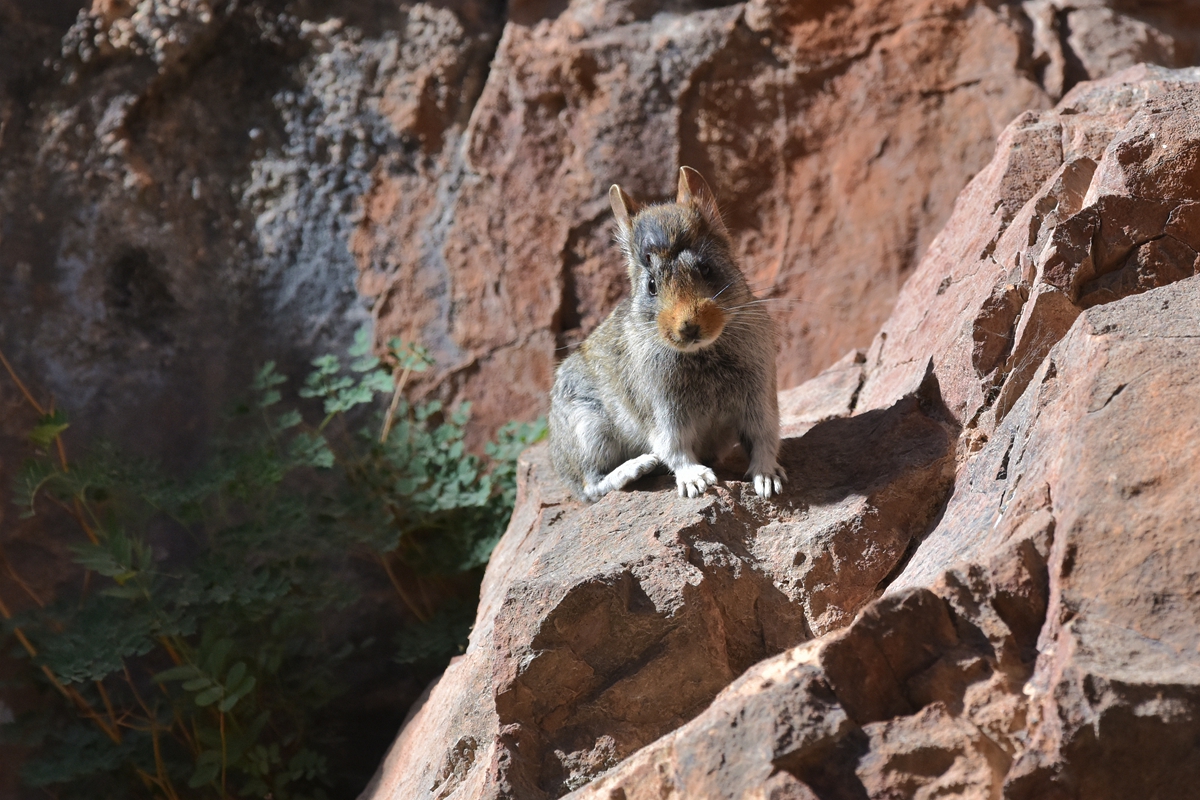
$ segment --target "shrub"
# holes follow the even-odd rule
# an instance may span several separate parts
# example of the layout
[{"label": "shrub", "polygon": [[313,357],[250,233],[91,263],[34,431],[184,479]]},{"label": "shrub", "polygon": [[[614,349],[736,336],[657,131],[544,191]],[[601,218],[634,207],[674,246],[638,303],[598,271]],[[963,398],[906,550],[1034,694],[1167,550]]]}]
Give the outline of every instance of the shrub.
[{"label": "shrub", "polygon": [[[63,698],[9,727],[35,749],[22,774],[27,785],[51,789],[58,797],[324,797],[329,778],[328,741],[315,715],[346,687],[340,676],[362,646],[329,621],[358,597],[345,567],[350,554],[366,554],[386,572],[406,610],[399,613],[395,660],[401,664],[439,664],[463,646],[474,610],[455,597],[432,606],[419,582],[437,575],[478,576],[510,515],[515,495],[515,459],[522,448],[544,435],[544,423],[504,426],[481,459],[463,445],[470,408],[406,402],[402,392],[409,375],[432,363],[423,349],[393,339],[383,361],[371,355],[366,331],[359,331],[346,366],[332,354],[316,359],[299,395],[322,411],[319,423],[307,424],[300,403],[284,403],[285,379],[270,362],[256,373],[249,398],[234,410],[203,466],[183,480],[101,444],[79,461],[68,461],[61,437],[69,422],[59,413],[44,413],[30,436],[39,453],[21,474],[16,497],[30,516],[51,503],[73,517],[83,535],[70,549],[84,575],[76,590],[18,615],[4,611],[5,627],[30,665],[28,679]],[[380,395],[392,397],[386,413],[368,413]]]}]

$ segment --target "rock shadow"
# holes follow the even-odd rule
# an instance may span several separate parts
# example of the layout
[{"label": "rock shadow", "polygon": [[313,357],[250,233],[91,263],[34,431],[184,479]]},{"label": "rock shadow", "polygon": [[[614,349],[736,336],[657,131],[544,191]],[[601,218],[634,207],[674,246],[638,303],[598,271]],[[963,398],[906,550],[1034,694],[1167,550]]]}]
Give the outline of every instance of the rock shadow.
[{"label": "rock shadow", "polygon": [[905,396],[888,408],[870,410],[854,416],[834,418],[819,423],[799,437],[786,439],[781,443],[780,462],[788,472],[789,480],[781,499],[789,506],[804,507],[835,504],[852,495],[869,495],[909,474],[925,470],[949,457],[958,434],[958,427],[942,400],[936,377],[930,371],[916,391]]},{"label": "rock shadow", "polygon": [[929,372],[918,388],[888,407],[819,423],[800,436],[784,440],[780,460],[790,475],[783,494],[766,502],[753,498],[751,487],[744,483],[740,499],[759,520],[758,527],[748,532],[748,547],[757,563],[803,612],[809,629],[815,637],[845,626],[864,605],[880,595],[941,517],[954,487],[954,447],[959,427],[944,406],[935,377]]}]

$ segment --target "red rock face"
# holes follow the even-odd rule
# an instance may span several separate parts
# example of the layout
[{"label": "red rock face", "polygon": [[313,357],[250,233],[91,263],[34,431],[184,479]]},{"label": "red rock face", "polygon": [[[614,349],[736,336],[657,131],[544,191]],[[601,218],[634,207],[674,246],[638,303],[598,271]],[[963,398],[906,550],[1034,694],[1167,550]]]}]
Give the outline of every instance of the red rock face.
[{"label": "red rock face", "polygon": [[528,454],[517,513],[489,569],[472,645],[449,669],[409,721],[365,798],[864,798],[1170,798],[1191,796],[1200,781],[1200,619],[1195,576],[1200,567],[1196,537],[1200,370],[1200,271],[1193,211],[1200,193],[1200,73],[1140,67],[1075,89],[1053,110],[1022,115],[1002,134],[994,159],[967,188],[866,355],[853,352],[821,376],[781,396],[786,435],[781,457],[792,478],[778,503],[753,497],[733,463],[711,495],[679,500],[666,479],[650,480],[586,507],[567,500],[536,449]]},{"label": "red rock face", "polygon": [[[0,202],[6,220],[0,257],[0,335],[10,358],[76,412],[75,432],[127,440],[148,454],[186,460],[258,362],[295,363],[341,347],[370,314],[381,338],[418,338],[440,361],[418,390],[474,403],[477,445],[505,421],[542,414],[556,360],[596,325],[626,291],[604,194],[615,181],[643,199],[664,199],[680,163],[699,167],[717,191],[743,265],[760,294],[773,299],[781,330],[780,385],[796,385],[871,339],[970,177],[986,164],[999,133],[1021,110],[1047,108],[1075,83],[1144,60],[1175,67],[1196,62],[1200,30],[1195,2],[1098,3],[1081,8],[1049,0],[997,4],[980,0],[861,1],[837,3],[652,4],[634,0],[383,5],[367,0],[337,4],[100,2],[78,17],[71,3],[0,4]],[[1157,274],[1160,257],[1148,250],[1136,275]],[[143,419],[164,419],[163,433],[146,435]]]},{"label": "red rock face", "polygon": [[[1180,67],[1200,59],[1200,9],[1195,2],[926,0],[732,4],[615,2],[290,3],[142,0],[137,3],[21,3],[0,0],[0,344],[21,372],[74,416],[70,436],[102,434],[181,467],[202,447],[210,424],[266,358],[298,374],[311,356],[341,349],[356,326],[374,317],[377,336],[421,339],[441,365],[420,390],[475,402],[476,442],[506,420],[540,413],[560,350],[582,339],[626,290],[611,240],[605,190],[616,181],[644,200],[667,196],[678,164],[699,167],[717,190],[748,276],[775,307],[781,326],[781,386],[826,372],[783,397],[793,491],[774,514],[737,490],[672,510],[644,487],[634,508],[580,510],[557,500],[517,514],[528,565],[500,552],[473,653],[497,646],[553,677],[567,716],[527,698],[539,684],[511,664],[494,677],[492,655],[451,668],[444,685],[458,700],[429,702],[402,743],[392,761],[443,737],[411,770],[413,793],[565,792],[682,724],[748,665],[803,638],[834,635],[902,573],[916,589],[968,556],[992,506],[965,493],[968,458],[990,458],[978,481],[1017,473],[997,430],[1018,420],[1053,351],[1103,309],[1177,285],[1194,267],[1197,238],[1195,136],[1185,80],[1149,74],[1071,88],[1141,61]],[[1041,630],[1034,576],[1051,557],[1043,503],[1024,524],[1041,531],[1020,571],[969,572],[970,581],[1001,581],[1007,610],[988,622],[1010,670],[1026,669],[1029,625]],[[869,724],[897,743],[908,725],[939,731],[956,705],[858,724],[836,700],[831,676],[803,680],[828,708],[830,753],[855,765]],[[591,524],[607,547],[608,527],[628,518],[641,526],[620,559],[591,551],[610,572],[542,573],[542,541]],[[650,632],[619,653],[637,663],[701,664],[677,680],[598,658],[595,642],[569,631],[587,608],[622,609]],[[1018,760],[1030,792],[1074,783],[1054,759],[1089,746],[1083,718],[1045,713],[1045,761]],[[964,775],[1004,776],[988,743],[960,721],[947,736],[963,743]],[[845,777],[799,744],[778,757],[816,788]],[[2,534],[21,571],[45,558],[43,531],[9,526]],[[27,424],[0,414],[0,485],[10,484]],[[562,631],[544,631],[514,613],[531,596],[561,614]],[[997,731],[1012,725],[1026,695],[992,688]],[[862,784],[883,787],[909,756],[874,762]],[[615,698],[648,708],[609,731],[607,705]],[[623,689],[627,669],[630,683],[679,689],[674,705]],[[1068,664],[1048,686],[1092,685]],[[772,766],[771,792],[807,792]],[[938,770],[913,755],[910,789]],[[660,513],[690,532],[654,539]],[[15,392],[0,380],[0,405],[16,409]],[[553,492],[529,476],[526,500]],[[653,575],[661,557],[680,582]],[[764,623],[757,608],[785,609]],[[583,655],[545,656],[569,646]],[[508,587],[528,578],[529,595]]]},{"label": "red rock face", "polygon": [[[623,265],[614,247],[605,191],[617,182],[641,199],[661,200],[670,193],[678,165],[696,166],[715,188],[747,276],[760,295],[772,298],[781,333],[780,385],[796,385],[868,341],[891,311],[897,292],[945,221],[958,191],[989,159],[999,132],[1023,109],[1049,107],[1066,85],[1148,58],[1170,65],[1190,64],[1199,23],[1158,10],[1145,21],[1111,10],[1057,11],[1047,3],[995,7],[972,0],[790,4],[766,1],[659,13],[655,4],[596,1],[549,6],[514,2],[485,87],[458,141],[451,131],[431,173],[397,174],[376,167],[364,218],[354,239],[362,293],[375,298],[379,336],[418,335],[437,352],[443,371],[431,377],[446,398],[471,399],[482,429],[545,411],[552,370],[561,353],[588,333],[627,291]],[[1081,60],[1072,47],[1092,47]]]}]

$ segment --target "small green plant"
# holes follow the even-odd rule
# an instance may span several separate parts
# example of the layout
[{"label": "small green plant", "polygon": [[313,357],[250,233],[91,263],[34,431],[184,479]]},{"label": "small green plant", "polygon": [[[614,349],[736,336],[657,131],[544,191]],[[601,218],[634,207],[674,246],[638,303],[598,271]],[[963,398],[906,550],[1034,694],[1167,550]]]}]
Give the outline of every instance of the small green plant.
[{"label": "small green plant", "polygon": [[[399,664],[440,663],[462,647],[472,616],[471,604],[453,596],[433,601],[423,582],[479,575],[512,510],[517,453],[544,435],[544,422],[503,427],[483,458],[468,452],[463,439],[470,408],[407,402],[402,393],[409,376],[431,366],[425,350],[394,339],[382,359],[372,355],[366,330],[357,335],[348,366],[332,354],[316,359],[299,395],[322,409],[319,422],[307,423],[299,405],[284,403],[285,377],[269,362],[255,375],[249,399],[235,410],[203,467],[184,480],[167,477],[156,465],[130,459],[103,445],[77,461],[68,460],[61,436],[69,424],[63,413],[47,411],[16,381],[40,417],[29,438],[40,454],[21,474],[16,496],[28,516],[55,506],[73,518],[83,535],[70,549],[83,574],[75,590],[45,603],[18,614],[0,606],[5,626],[30,664],[29,679],[65,700],[19,721],[19,735],[35,749],[23,772],[24,782],[62,797],[219,797],[322,798],[329,780],[328,744],[316,716],[345,686],[339,675],[361,646],[327,621],[357,599],[347,575],[348,558],[365,555],[384,569],[400,600],[395,659]],[[386,413],[365,413],[380,395],[391,396]]]}]

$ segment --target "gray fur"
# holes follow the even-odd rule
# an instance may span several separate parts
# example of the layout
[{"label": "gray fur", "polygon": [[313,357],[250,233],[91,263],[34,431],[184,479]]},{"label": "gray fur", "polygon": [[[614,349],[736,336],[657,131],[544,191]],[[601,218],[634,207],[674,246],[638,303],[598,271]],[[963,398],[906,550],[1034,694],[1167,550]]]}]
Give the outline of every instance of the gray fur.
[{"label": "gray fur", "polygon": [[[591,502],[663,465],[675,474],[680,496],[698,496],[717,480],[707,464],[738,440],[750,455],[749,477],[762,497],[781,492],[785,473],[778,465],[779,435],[773,322],[733,261],[731,248],[710,193],[696,172],[681,170],[679,202],[650,207],[630,215],[630,199],[615,187],[611,195],[618,222],[619,243],[625,255],[633,291],[558,369],[552,391],[549,424],[551,454],[556,469],[576,494]],[[659,312],[713,299],[726,320],[715,339],[670,344],[658,324]],[[667,296],[679,302],[664,306]]]}]

